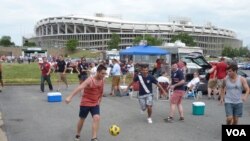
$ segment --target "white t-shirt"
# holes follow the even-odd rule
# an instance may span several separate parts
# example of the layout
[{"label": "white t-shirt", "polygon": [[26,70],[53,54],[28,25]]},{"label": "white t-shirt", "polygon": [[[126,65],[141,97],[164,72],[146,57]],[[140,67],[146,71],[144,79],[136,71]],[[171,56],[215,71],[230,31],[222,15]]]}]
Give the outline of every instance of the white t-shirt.
[{"label": "white t-shirt", "polygon": [[192,79],[187,85],[187,87],[190,87],[191,85],[196,86],[197,83],[201,81],[200,80],[199,77],[196,77]]},{"label": "white t-shirt", "polygon": [[134,68],[133,64],[127,64],[128,71],[132,73],[133,71],[134,73]]},{"label": "white t-shirt", "polygon": [[92,76],[92,77],[96,75],[97,69],[96,65],[94,68],[93,66],[90,70],[90,76]]}]

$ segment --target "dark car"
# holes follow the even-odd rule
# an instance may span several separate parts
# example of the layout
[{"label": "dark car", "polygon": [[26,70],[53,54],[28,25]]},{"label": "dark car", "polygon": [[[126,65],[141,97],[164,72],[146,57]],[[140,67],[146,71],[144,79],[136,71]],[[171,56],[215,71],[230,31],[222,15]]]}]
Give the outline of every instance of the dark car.
[{"label": "dark car", "polygon": [[[195,53],[190,53],[189,55],[184,58],[184,60],[186,60],[190,62],[190,61],[200,66],[201,68],[196,70],[199,72],[200,76],[200,88],[199,88],[202,92],[203,94],[207,94],[207,87],[208,79],[207,81],[206,76],[208,76],[207,71],[208,73],[208,70],[212,67],[206,60],[203,56],[203,55]],[[250,76],[241,70],[238,70],[238,74],[241,76],[245,77],[247,81],[249,86],[250,86]],[[187,75],[186,73],[186,78],[187,82],[191,81],[193,78],[193,73],[188,73]]]}]

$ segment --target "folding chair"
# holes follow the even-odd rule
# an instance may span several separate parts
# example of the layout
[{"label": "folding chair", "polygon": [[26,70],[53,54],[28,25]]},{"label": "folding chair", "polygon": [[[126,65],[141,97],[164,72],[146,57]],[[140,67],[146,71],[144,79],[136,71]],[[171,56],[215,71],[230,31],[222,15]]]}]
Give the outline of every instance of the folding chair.
[{"label": "folding chair", "polygon": [[120,96],[126,96],[128,92],[125,93],[125,89],[126,90],[128,86],[124,85],[120,85],[119,88],[120,92]]},{"label": "folding chair", "polygon": [[[168,93],[167,96],[169,99],[169,93],[167,89],[167,88],[169,85],[169,80],[167,79],[160,79],[160,76],[157,80],[164,90]],[[156,100],[160,100],[159,99],[161,91],[157,86],[156,91]],[[162,99],[165,100],[169,100],[167,99]]]},{"label": "folding chair", "polygon": [[186,91],[184,98],[188,99],[189,98],[194,98],[196,101],[198,93],[200,84],[200,82],[199,82],[197,83],[196,84],[191,91],[189,90]]},{"label": "folding chair", "polygon": [[[168,82],[159,82],[159,83],[164,90],[168,93],[169,93],[167,89],[167,88],[169,84]],[[159,98],[161,95],[160,96],[161,91],[160,88],[157,87],[156,90],[156,100],[159,100]],[[166,99],[161,99],[164,100],[168,100]]]}]

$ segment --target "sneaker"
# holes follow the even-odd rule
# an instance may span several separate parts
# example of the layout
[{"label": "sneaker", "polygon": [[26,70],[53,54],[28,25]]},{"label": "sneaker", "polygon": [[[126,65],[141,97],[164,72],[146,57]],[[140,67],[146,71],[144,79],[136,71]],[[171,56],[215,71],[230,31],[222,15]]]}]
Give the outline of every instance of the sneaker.
[{"label": "sneaker", "polygon": [[76,135],[74,141],[80,141],[80,135]]},{"label": "sneaker", "polygon": [[171,116],[167,117],[168,118],[164,119],[165,122],[169,122],[172,123],[173,121],[173,117],[169,117]]},{"label": "sneaker", "polygon": [[179,120],[180,121],[184,121],[184,117],[180,117]]},{"label": "sneaker", "polygon": [[91,139],[91,141],[100,141],[96,138],[92,138],[94,139]]},{"label": "sneaker", "polygon": [[149,118],[147,119],[149,124],[152,124],[153,122],[151,118]]}]

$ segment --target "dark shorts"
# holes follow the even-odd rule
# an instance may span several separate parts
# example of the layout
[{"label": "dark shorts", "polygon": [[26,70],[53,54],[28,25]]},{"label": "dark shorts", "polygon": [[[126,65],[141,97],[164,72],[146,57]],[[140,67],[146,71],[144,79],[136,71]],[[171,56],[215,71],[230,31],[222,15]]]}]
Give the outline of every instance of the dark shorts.
[{"label": "dark shorts", "polygon": [[243,108],[243,104],[241,103],[233,104],[235,103],[225,103],[225,110],[227,118],[228,116],[241,117],[242,117],[243,111],[242,112]]},{"label": "dark shorts", "polygon": [[85,81],[88,77],[88,75],[78,75],[79,80]]},{"label": "dark shorts", "polygon": [[80,106],[79,116],[80,118],[84,118],[85,119],[87,117],[89,112],[91,113],[92,117],[95,115],[100,115],[100,109],[99,105],[95,105],[97,106]]}]

